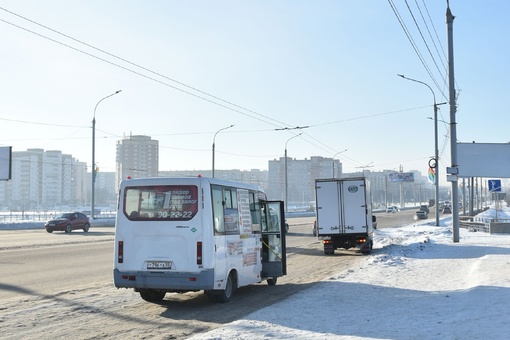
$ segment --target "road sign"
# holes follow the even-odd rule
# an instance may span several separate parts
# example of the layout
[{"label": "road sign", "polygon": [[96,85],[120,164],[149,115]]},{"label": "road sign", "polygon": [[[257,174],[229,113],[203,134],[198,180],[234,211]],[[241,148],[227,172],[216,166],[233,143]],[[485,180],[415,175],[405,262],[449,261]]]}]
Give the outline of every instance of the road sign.
[{"label": "road sign", "polygon": [[506,193],[498,192],[491,192],[491,199],[494,200],[506,200]]},{"label": "road sign", "polygon": [[497,179],[498,180],[488,180],[488,185],[490,193],[491,192],[500,192],[502,191],[501,186],[501,180]]}]

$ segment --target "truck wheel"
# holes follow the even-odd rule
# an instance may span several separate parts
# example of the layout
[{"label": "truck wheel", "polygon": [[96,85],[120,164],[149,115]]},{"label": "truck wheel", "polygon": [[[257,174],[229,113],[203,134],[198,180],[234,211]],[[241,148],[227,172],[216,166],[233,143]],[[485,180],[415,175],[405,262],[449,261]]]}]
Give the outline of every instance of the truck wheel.
[{"label": "truck wheel", "polygon": [[370,254],[373,248],[373,241],[370,241],[368,245],[364,247],[361,251],[362,254],[366,255]]},{"label": "truck wheel", "polygon": [[335,254],[334,253],[334,248],[332,247],[324,247],[324,254],[329,255]]}]

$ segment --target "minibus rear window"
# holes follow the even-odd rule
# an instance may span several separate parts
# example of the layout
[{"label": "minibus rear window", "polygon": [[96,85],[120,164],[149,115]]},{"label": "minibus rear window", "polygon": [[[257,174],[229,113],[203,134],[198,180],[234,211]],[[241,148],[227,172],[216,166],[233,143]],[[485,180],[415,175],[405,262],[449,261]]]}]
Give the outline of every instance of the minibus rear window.
[{"label": "minibus rear window", "polygon": [[138,186],[126,187],[124,191],[124,204],[123,211],[126,217],[131,220],[155,221],[168,220],[178,220],[176,221],[190,220],[195,216],[198,210],[198,190],[196,186],[192,185],[174,185],[166,186],[163,185],[159,186]]}]

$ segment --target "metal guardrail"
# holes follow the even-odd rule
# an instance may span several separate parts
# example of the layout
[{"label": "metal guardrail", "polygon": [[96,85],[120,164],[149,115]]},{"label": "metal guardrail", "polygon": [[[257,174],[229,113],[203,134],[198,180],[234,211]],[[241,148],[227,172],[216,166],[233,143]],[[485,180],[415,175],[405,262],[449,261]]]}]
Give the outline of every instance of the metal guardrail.
[{"label": "metal guardrail", "polygon": [[482,231],[488,233],[490,232],[490,223],[468,221],[465,221],[459,220],[459,227],[465,228],[471,231]]},{"label": "metal guardrail", "polygon": [[[54,218],[62,213],[64,211],[58,211],[30,212],[22,212],[0,212],[0,223],[9,223],[32,222],[45,222]],[[111,219],[116,217],[116,212],[101,212],[100,214],[95,216],[93,220],[100,219]]]},{"label": "metal guardrail", "polygon": [[471,231],[480,231],[490,233],[490,223],[495,221],[490,218],[485,218],[476,216],[478,214],[487,210],[489,207],[474,211],[475,216],[470,216],[464,215],[459,216],[459,227],[465,228]]}]

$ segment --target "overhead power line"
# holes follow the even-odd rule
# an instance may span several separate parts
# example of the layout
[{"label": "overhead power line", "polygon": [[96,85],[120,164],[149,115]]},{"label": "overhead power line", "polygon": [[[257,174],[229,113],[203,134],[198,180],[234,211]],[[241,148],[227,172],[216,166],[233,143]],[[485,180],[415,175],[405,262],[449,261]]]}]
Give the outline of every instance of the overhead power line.
[{"label": "overhead power line", "polygon": [[[79,52],[130,72],[170,87],[177,90],[196,97],[222,107],[255,119],[271,125],[280,124],[284,126],[291,126],[285,123],[236,104],[181,82],[123,58],[75,38],[25,17],[1,7],[0,9],[6,12],[43,28],[102,53],[145,71],[175,83],[179,85],[206,96],[215,99],[212,100],[161,81],[102,58],[51,38],[2,19],[0,20],[13,26],[31,33]],[[238,110],[243,110],[262,118],[258,118]],[[225,105],[226,104],[235,107],[235,109]],[[213,101],[215,100],[222,102],[223,104]]]},{"label": "overhead power line", "polygon": [[[445,88],[447,71],[445,65],[447,64],[443,61],[443,57],[438,53],[443,69],[438,64],[435,57],[430,48],[427,40],[423,33],[414,13],[407,0],[405,2],[408,11],[425,46],[432,61],[442,80],[442,85],[438,82],[434,74],[428,64],[425,57],[421,52],[411,32],[408,28],[403,18],[400,14],[398,9],[392,0],[387,0],[395,16],[417,56],[426,71],[443,98],[448,99],[444,91]],[[420,7],[416,0],[414,0],[422,19],[428,31],[428,27]],[[429,30],[429,36],[435,47],[436,46],[433,38]]]},{"label": "overhead power line", "polygon": [[[1,7],[3,11],[75,42],[129,65],[140,69],[136,70],[104,58],[68,44],[3,19],[0,19],[2,22],[42,38],[98,60],[131,73],[155,82],[186,94],[226,109],[265,123],[275,127],[281,130],[291,130],[296,129],[292,125],[254,111],[196,88],[135,63],[75,38]],[[303,132],[303,139],[312,145],[326,152],[334,153],[336,150],[327,145],[305,132]],[[345,121],[366,118],[390,113],[384,113],[344,120]],[[38,124],[69,127],[69,126],[45,123],[29,122],[24,123]],[[336,121],[322,124],[310,125],[310,127],[339,123],[344,121]],[[102,131],[105,133],[118,137],[118,135]],[[142,71],[151,74],[149,75],[142,73]],[[363,164],[353,160],[352,161],[358,164]],[[161,78],[157,80],[154,76]]]},{"label": "overhead power line", "polygon": [[[443,86],[446,82],[446,78],[444,74],[446,74],[446,68],[440,69],[436,61],[434,56],[431,51],[429,45],[426,40],[418,23],[415,18],[414,14],[406,0],[405,2],[409,12],[412,18],[425,46],[437,70],[443,81]],[[431,77],[436,86],[441,93],[446,98],[445,94],[444,94],[440,85],[436,79],[432,74]],[[420,9],[418,3],[415,1],[422,18],[423,20],[423,16]]]},{"label": "overhead power line", "polygon": [[63,127],[82,128],[87,128],[87,126],[68,125],[51,123],[40,122],[21,120],[4,118],[0,118],[0,120],[5,121],[21,123],[28,124],[42,125],[58,127]]},{"label": "overhead power line", "polygon": [[[137,71],[98,56],[65,43],[49,37],[21,26],[2,19],[0,21],[45,39],[109,64],[145,78],[182,92],[208,102],[273,126],[280,129],[287,130],[292,129],[292,125],[283,122],[261,114],[228,101],[183,83],[125,59],[103,50],[44,25],[20,15],[1,7],[0,9],[8,13],[45,29],[88,47],[133,66],[137,67],[144,71],[163,78],[186,88],[190,90],[183,89]],[[324,151],[329,152],[334,149],[321,142],[318,142],[327,147],[329,151],[305,138],[302,138],[312,145]],[[309,138],[317,140],[308,134]],[[198,93],[190,92],[194,91]]]}]

